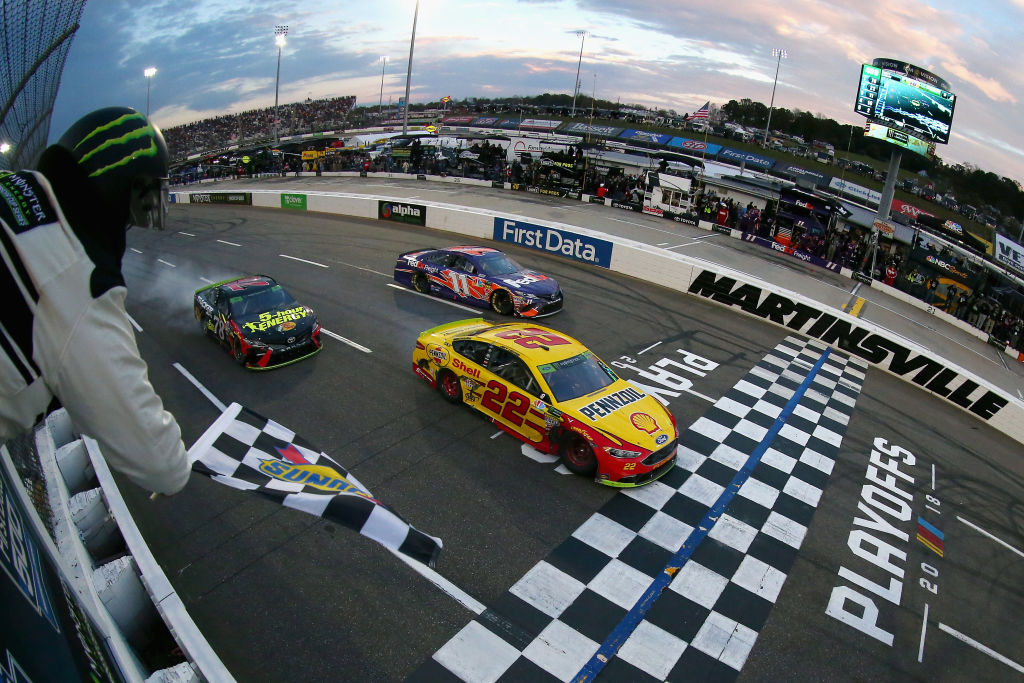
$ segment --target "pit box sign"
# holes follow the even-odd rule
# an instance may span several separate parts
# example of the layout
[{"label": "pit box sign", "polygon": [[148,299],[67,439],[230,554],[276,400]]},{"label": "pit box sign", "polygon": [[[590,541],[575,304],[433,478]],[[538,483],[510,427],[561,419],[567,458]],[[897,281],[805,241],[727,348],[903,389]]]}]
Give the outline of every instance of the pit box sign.
[{"label": "pit box sign", "polygon": [[426,207],[422,205],[380,200],[378,203],[378,219],[422,226],[426,226]]},{"label": "pit box sign", "polygon": [[300,210],[304,211],[307,210],[307,196],[304,194],[286,193],[282,193],[280,197],[281,204],[281,208]]},{"label": "pit box sign", "polygon": [[252,197],[251,193],[245,192],[238,192],[234,193],[191,193],[190,202],[194,203],[227,204],[242,205],[252,205]]}]

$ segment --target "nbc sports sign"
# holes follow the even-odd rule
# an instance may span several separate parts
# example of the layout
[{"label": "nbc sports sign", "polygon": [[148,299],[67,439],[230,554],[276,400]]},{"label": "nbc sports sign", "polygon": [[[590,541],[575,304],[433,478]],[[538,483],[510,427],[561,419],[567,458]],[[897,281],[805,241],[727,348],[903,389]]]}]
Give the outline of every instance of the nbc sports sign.
[{"label": "nbc sports sign", "polygon": [[426,207],[422,205],[411,204],[399,202],[379,200],[378,205],[378,217],[382,220],[425,226],[426,222]]}]

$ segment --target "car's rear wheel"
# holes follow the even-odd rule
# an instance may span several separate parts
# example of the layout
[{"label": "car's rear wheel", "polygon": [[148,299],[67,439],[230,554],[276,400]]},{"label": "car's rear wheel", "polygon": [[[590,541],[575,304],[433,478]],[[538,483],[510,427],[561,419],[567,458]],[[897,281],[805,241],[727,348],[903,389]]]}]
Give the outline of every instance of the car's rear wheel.
[{"label": "car's rear wheel", "polygon": [[502,289],[498,289],[491,295],[491,305],[493,310],[500,315],[511,315],[515,311],[511,294],[506,290]]},{"label": "car's rear wheel", "polygon": [[462,392],[461,383],[458,377],[450,371],[446,370],[440,370],[437,380],[437,386],[439,391],[446,400],[451,403],[456,404],[462,402]]},{"label": "car's rear wheel", "polygon": [[579,434],[571,432],[562,443],[561,456],[562,463],[573,473],[584,475],[593,475],[597,468],[597,460],[591,445]]},{"label": "car's rear wheel", "polygon": [[427,295],[430,291],[430,285],[428,277],[423,273],[418,273],[413,274],[412,285],[416,291]]}]

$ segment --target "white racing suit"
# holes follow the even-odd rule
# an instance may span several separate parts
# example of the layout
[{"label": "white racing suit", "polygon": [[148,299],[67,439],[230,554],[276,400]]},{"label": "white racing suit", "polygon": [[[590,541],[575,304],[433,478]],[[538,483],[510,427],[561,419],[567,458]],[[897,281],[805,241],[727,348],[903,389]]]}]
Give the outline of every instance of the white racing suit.
[{"label": "white racing suit", "polygon": [[164,408],[147,377],[147,366],[140,357],[125,306],[126,291],[118,269],[116,286],[104,285],[94,277],[95,265],[63,212],[46,177],[33,171],[0,174],[0,290],[4,295],[0,303],[0,441],[9,439],[34,426],[56,399],[66,408],[77,431],[96,438],[108,463],[145,489],[166,494],[176,493],[186,485],[190,471],[178,424]]}]

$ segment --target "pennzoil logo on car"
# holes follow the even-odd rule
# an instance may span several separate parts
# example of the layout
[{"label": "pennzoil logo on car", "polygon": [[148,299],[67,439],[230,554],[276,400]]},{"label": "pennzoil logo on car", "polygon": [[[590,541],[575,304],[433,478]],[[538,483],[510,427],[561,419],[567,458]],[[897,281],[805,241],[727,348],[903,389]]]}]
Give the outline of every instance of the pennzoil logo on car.
[{"label": "pennzoil logo on car", "polygon": [[642,412],[635,412],[630,415],[630,422],[635,428],[648,434],[653,434],[658,431],[660,431],[660,427],[655,419],[649,414]]},{"label": "pennzoil logo on car", "polygon": [[610,415],[618,410],[648,396],[634,388],[628,388],[610,394],[580,408],[580,412],[592,421],[596,421],[600,418]]},{"label": "pennzoil logo on car", "polygon": [[440,346],[436,345],[431,345],[427,347],[427,352],[436,364],[443,366],[448,363],[449,357],[447,350]]}]

